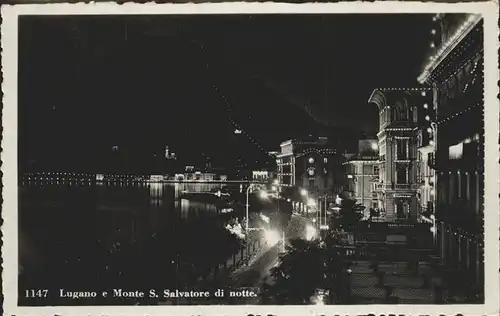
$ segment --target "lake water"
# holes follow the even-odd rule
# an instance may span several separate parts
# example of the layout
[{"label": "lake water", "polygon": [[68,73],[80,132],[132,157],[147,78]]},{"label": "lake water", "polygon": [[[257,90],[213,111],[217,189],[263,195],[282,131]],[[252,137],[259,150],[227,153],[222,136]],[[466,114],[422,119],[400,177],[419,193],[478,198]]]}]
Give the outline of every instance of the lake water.
[{"label": "lake water", "polygon": [[[79,291],[120,286],[134,288],[157,286],[187,286],[196,282],[203,276],[211,273],[210,268],[227,258],[237,245],[236,237],[230,235],[224,227],[225,221],[214,205],[180,199],[183,191],[211,191],[221,188],[221,184],[196,184],[120,183],[109,185],[57,183],[22,182],[19,188],[19,231],[20,293],[21,302],[24,290],[38,287]],[[239,190],[239,184],[234,184],[233,189]]]}]

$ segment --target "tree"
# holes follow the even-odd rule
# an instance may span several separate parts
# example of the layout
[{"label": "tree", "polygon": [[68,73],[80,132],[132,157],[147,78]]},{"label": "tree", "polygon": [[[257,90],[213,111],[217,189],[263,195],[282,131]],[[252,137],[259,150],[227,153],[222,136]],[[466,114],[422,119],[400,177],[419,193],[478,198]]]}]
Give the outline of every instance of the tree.
[{"label": "tree", "polygon": [[264,295],[264,299],[274,304],[307,304],[318,289],[324,289],[328,290],[330,304],[347,302],[350,295],[350,283],[348,270],[350,263],[347,259],[343,241],[340,235],[335,232],[329,232],[322,243],[316,240],[310,241],[299,239],[292,240],[290,244],[287,248],[287,252],[280,257],[279,265],[271,270],[271,277],[275,280],[273,285],[264,284],[263,289]]},{"label": "tree", "polygon": [[271,275],[274,280],[274,284],[270,286],[266,286],[264,295],[269,298],[277,304],[308,304],[311,298],[319,288],[324,285],[324,253],[320,244],[317,240],[309,241],[302,239],[293,239],[287,247],[286,252],[279,257],[279,265],[271,269]]},{"label": "tree", "polygon": [[332,225],[331,224],[331,229],[336,230],[353,231],[356,226],[363,217],[363,213],[365,206],[356,202],[356,201],[348,199],[344,199],[340,206],[340,210],[337,214],[333,214],[330,220]]},{"label": "tree", "polygon": [[325,281],[324,279],[325,284],[324,288],[329,290],[329,301],[331,304],[338,303],[346,303],[350,296],[350,283],[348,271],[350,264],[346,257],[345,249],[339,245],[327,247],[325,250]]}]

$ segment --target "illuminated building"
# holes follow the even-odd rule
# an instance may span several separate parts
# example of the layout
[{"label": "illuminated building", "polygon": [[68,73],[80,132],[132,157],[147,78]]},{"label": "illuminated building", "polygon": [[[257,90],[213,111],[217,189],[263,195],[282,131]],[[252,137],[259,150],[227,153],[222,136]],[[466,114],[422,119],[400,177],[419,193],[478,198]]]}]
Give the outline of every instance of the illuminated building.
[{"label": "illuminated building", "polygon": [[379,131],[377,135],[379,151],[379,181],[375,186],[379,201],[380,218],[388,222],[405,222],[416,223],[418,218],[417,193],[417,170],[416,166],[417,154],[416,141],[419,123],[418,107],[426,103],[431,104],[432,94],[429,88],[385,88],[383,89],[375,89],[367,102],[377,105],[379,112]]},{"label": "illuminated building", "polygon": [[169,160],[172,159],[172,160],[176,160],[177,158],[175,153],[174,152],[170,152],[168,144],[165,148],[165,158]]},{"label": "illuminated building", "polygon": [[189,173],[185,173],[184,176],[184,180],[189,181],[213,181],[216,179],[216,175],[213,173],[204,173],[197,171],[198,172]]},{"label": "illuminated building", "polygon": [[342,163],[346,160],[343,156],[330,146],[326,137],[319,137],[321,138],[310,140],[292,140],[286,141],[281,144],[281,152],[277,155],[278,179],[281,186],[304,189],[316,197],[327,196],[334,198],[338,194],[342,192],[345,178]]},{"label": "illuminated building", "polygon": [[483,253],[484,249],[484,198],[484,164],[483,85],[483,24],[480,16],[469,14],[442,14],[434,16],[435,32],[432,40],[435,46],[427,63],[418,79],[422,83],[432,87],[435,97],[434,107],[436,111],[435,134],[433,140],[436,146],[436,156],[430,163],[436,174],[436,204],[435,217],[437,224],[437,246],[443,264],[460,278],[462,288],[475,289],[479,293],[483,293],[484,275]]},{"label": "illuminated building", "polygon": [[370,209],[378,209],[378,197],[375,191],[375,187],[378,182],[379,170],[378,141],[374,139],[368,139],[364,140],[359,140],[358,153],[348,158],[344,164],[347,176],[346,189],[345,196],[347,192],[347,197],[355,200],[356,202],[365,206],[364,215],[367,219],[370,215]]},{"label": "illuminated building", "polygon": [[270,172],[265,170],[259,170],[255,171],[256,170],[252,171],[252,180],[257,181],[268,181],[270,177]]},{"label": "illuminated building", "polygon": [[436,194],[435,185],[435,171],[430,167],[434,161],[435,153],[435,147],[433,143],[425,140],[425,135],[429,131],[422,129],[419,131],[418,142],[417,175],[417,182],[418,186],[417,193],[420,219],[421,221],[430,223],[434,225],[435,198]]}]

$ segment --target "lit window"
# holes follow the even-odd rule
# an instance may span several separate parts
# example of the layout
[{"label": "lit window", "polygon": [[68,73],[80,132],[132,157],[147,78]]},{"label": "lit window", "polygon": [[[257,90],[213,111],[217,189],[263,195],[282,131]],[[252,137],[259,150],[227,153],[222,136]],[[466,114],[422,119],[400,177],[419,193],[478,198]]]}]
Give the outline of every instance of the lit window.
[{"label": "lit window", "polygon": [[314,158],[310,157],[312,158],[309,158],[308,162],[311,164],[315,163],[314,162]]},{"label": "lit window", "polygon": [[325,156],[324,161],[324,163],[327,164],[328,162],[328,160]]}]

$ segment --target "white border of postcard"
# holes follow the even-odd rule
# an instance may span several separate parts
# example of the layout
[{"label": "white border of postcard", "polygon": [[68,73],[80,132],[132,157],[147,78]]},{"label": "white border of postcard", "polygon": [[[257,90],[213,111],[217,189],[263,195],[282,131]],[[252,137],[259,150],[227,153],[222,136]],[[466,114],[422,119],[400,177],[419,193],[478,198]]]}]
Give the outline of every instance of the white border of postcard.
[{"label": "white border of postcard", "polygon": [[[333,315],[374,314],[455,315],[460,313],[466,315],[500,315],[499,295],[499,217],[500,213],[499,188],[499,103],[497,98],[498,90],[498,4],[492,2],[458,3],[385,2],[365,3],[361,2],[317,4],[241,3],[170,4],[133,4],[119,5],[115,3],[19,5],[2,7],[3,24],[1,30],[3,82],[2,87],[4,93],[2,122],[3,126],[2,160],[3,184],[3,250],[4,270],[3,275],[4,311],[5,315],[69,315],[73,316],[104,315],[232,315]],[[439,13],[437,12],[462,13],[467,12],[480,14],[484,16],[485,74],[485,229],[485,305],[419,305],[285,306],[133,306],[23,307],[17,306],[17,278],[18,274],[17,225],[18,190],[17,183],[17,47],[18,16],[26,14],[37,15],[75,15],[98,14],[120,15],[181,14],[240,14],[279,13],[285,14],[330,13]]]}]

